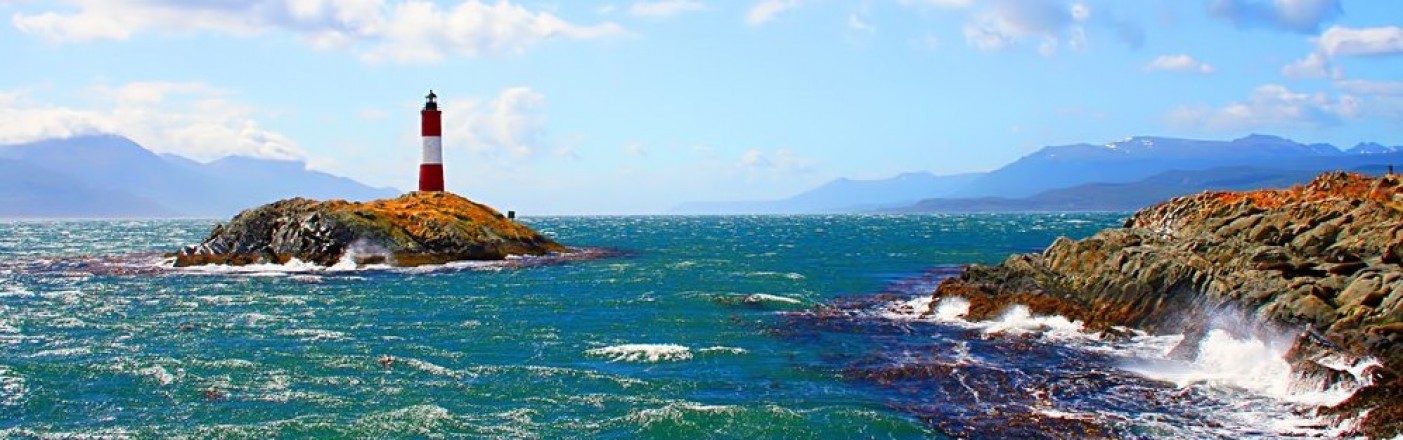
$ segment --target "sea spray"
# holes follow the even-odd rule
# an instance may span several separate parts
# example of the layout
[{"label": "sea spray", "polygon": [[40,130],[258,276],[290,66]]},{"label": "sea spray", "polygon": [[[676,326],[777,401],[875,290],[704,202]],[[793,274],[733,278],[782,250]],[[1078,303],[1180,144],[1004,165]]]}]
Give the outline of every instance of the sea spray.
[{"label": "sea spray", "polygon": [[[1321,367],[1347,376],[1347,380],[1326,380],[1296,372],[1287,359],[1294,340],[1301,335],[1280,327],[1258,325],[1227,307],[1208,314],[1211,328],[1195,343],[1185,344],[1184,335],[1149,335],[1123,327],[1108,339],[1104,333],[1087,331],[1081,323],[1058,316],[1038,316],[1019,304],[1010,307],[993,320],[964,321],[970,303],[959,297],[946,297],[932,303],[930,295],[919,295],[909,299],[891,301],[874,308],[877,316],[887,320],[925,322],[966,328],[988,337],[1016,339],[1034,335],[1047,343],[1124,358],[1118,366],[1123,370],[1149,379],[1169,383],[1181,390],[1195,390],[1203,397],[1227,401],[1221,409],[1238,424],[1257,426],[1283,435],[1336,436],[1349,431],[1349,424],[1358,422],[1360,416],[1336,418],[1315,415],[1314,409],[1337,405],[1371,382],[1370,370],[1380,365],[1377,360],[1333,353],[1308,360]],[[967,341],[954,342],[951,355],[924,361],[935,365],[921,368],[954,369],[946,374],[973,395],[980,395],[967,382],[969,375],[962,368],[975,368]],[[1170,357],[1172,349],[1182,345],[1193,346],[1197,352],[1191,361],[1178,361]],[[893,366],[909,375],[919,360],[898,356],[890,358]],[[1043,415],[1072,414],[1059,410],[1041,409]],[[1168,427],[1166,432],[1175,432],[1178,427]]]}]

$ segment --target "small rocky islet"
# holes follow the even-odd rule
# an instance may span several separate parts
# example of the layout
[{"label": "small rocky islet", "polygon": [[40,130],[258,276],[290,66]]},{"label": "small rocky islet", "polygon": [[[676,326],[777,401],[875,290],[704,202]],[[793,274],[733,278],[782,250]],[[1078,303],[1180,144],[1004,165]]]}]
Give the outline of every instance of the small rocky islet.
[{"label": "small rocky islet", "polygon": [[348,261],[358,264],[387,264],[395,266],[414,266],[470,260],[501,260],[513,255],[544,255],[569,251],[566,247],[487,206],[448,192],[412,192],[396,198],[362,202],[352,202],[341,200],[319,201],[302,198],[287,199],[243,211],[227,223],[216,225],[208,237],[199,244],[187,246],[170,255],[176,267],[216,264],[224,265],[285,264],[293,260],[328,266]]},{"label": "small rocky islet", "polygon": [[1390,438],[1403,432],[1403,286],[1403,179],[1394,173],[1374,178],[1355,173],[1324,173],[1309,183],[1288,189],[1241,192],[1208,192],[1176,198],[1133,214],[1121,228],[1109,228],[1083,240],[1058,239],[1041,253],[1014,255],[994,266],[971,265],[958,276],[944,280],[933,293],[934,304],[947,297],[960,297],[970,301],[969,319],[988,319],[1017,303],[1036,313],[1057,314],[1082,321],[1089,329],[1113,331],[1118,325],[1164,334],[1185,333],[1185,340],[1170,356],[1192,359],[1204,334],[1213,327],[1231,331],[1298,335],[1286,358],[1295,374],[1327,383],[1355,380],[1351,374],[1322,365],[1319,360],[1331,354],[1375,358],[1382,364],[1367,371],[1373,381],[1344,402],[1323,412],[1347,419],[1366,414],[1351,434]]}]

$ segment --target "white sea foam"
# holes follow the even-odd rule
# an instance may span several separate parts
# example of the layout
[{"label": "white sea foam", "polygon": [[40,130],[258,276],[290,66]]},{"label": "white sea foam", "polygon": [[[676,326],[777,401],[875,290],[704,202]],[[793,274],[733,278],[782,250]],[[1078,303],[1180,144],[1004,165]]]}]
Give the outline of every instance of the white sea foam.
[{"label": "white sea foam", "polygon": [[925,319],[925,315],[930,309],[933,298],[928,295],[920,295],[905,301],[897,301],[889,304],[880,312],[882,317],[894,320],[918,320]]},{"label": "white sea foam", "polygon": [[419,437],[428,436],[434,433],[434,427],[440,423],[450,420],[455,416],[445,408],[435,405],[427,404],[406,407],[386,412],[371,414],[356,421],[355,424],[363,428],[368,428],[389,435]]},{"label": "white sea foam", "polygon": [[970,304],[967,299],[960,297],[948,297],[942,299],[935,305],[933,316],[935,320],[946,322],[952,322],[962,320],[969,312]]},{"label": "white sea foam", "polygon": [[[155,380],[162,386],[166,386],[172,384],[177,380],[178,376],[171,373],[163,367],[158,365],[145,368],[138,370],[137,373],[142,375],[151,377]],[[179,374],[183,375],[183,370],[178,370]]]},{"label": "white sea foam", "polygon": [[13,407],[23,405],[29,394],[29,390],[25,378],[4,365],[0,365],[0,407]]},{"label": "white sea foam", "polygon": [[251,361],[242,359],[223,359],[219,360],[209,361],[203,364],[210,367],[225,369],[248,369],[256,367],[257,364]]},{"label": "white sea foam", "polygon": [[250,327],[259,328],[266,327],[267,322],[279,320],[284,318],[278,316],[274,316],[256,312],[249,312],[238,315],[233,321],[239,324]]},{"label": "white sea foam", "polygon": [[988,322],[983,331],[986,334],[1036,334],[1055,339],[1097,339],[1097,336],[1084,332],[1084,324],[1079,321],[1073,321],[1059,315],[1043,316],[1033,315],[1027,307],[1020,305],[1015,305],[1004,312],[998,319]]},{"label": "white sea foam", "polygon": [[39,294],[40,297],[48,299],[57,299],[63,304],[70,305],[79,303],[85,295],[81,290],[62,290],[60,291],[43,292]]},{"label": "white sea foam", "polygon": [[351,338],[343,332],[320,329],[296,329],[292,330],[280,330],[275,333],[286,336],[293,336],[309,342],[343,340]]},{"label": "white sea foam", "polygon": [[331,266],[324,266],[294,258],[283,264],[273,264],[269,263],[242,265],[203,265],[175,268],[171,259],[157,264],[159,266],[180,273],[195,275],[209,275],[255,277],[285,277],[291,280],[308,283],[320,283],[325,281],[324,275],[333,275],[340,279],[359,279],[348,275],[353,273],[370,272],[387,272],[411,274],[424,274],[449,271],[474,270],[497,271],[558,257],[569,257],[574,254],[548,257],[509,255],[503,260],[495,261],[456,261],[439,264],[432,264],[409,267],[397,267],[390,264],[356,264],[354,255],[347,253]]},{"label": "white sea foam", "polygon": [[696,413],[718,414],[729,415],[739,411],[738,407],[726,405],[708,405],[691,402],[671,402],[659,408],[652,408],[634,411],[624,418],[628,421],[645,427],[660,422],[678,422],[689,414]]},{"label": "white sea foam", "polygon": [[28,357],[67,357],[90,354],[92,350],[88,347],[71,347],[69,348],[52,349],[37,351]]},{"label": "white sea foam", "polygon": [[776,277],[794,280],[802,280],[806,278],[804,275],[798,273],[792,272],[761,271],[756,271],[745,274],[748,276],[753,277]]},{"label": "white sea foam", "polygon": [[20,285],[11,285],[5,284],[0,290],[0,297],[34,297],[35,295],[33,292]]},{"label": "white sea foam", "polygon": [[456,379],[460,379],[463,374],[454,370],[426,361],[413,358],[398,358],[397,361],[401,361],[413,368],[434,375],[448,377]]},{"label": "white sea foam", "polygon": [[1181,388],[1200,383],[1244,389],[1262,395],[1285,401],[1313,406],[1333,406],[1345,400],[1370,380],[1365,371],[1379,363],[1372,359],[1347,360],[1340,356],[1332,356],[1316,361],[1322,366],[1351,374],[1356,380],[1356,384],[1342,383],[1327,387],[1321,383],[1302,379],[1293,372],[1285,356],[1290,347],[1289,340],[1265,341],[1255,338],[1240,339],[1223,330],[1214,329],[1208,332],[1200,343],[1197,359],[1191,363],[1158,364],[1154,366],[1132,368],[1136,373],[1155,379],[1174,383]]},{"label": "white sea foam", "polygon": [[586,355],[607,357],[613,362],[653,362],[690,360],[693,356],[691,349],[685,346],[674,344],[624,344],[587,350],[585,351]]},{"label": "white sea foam", "polygon": [[756,304],[769,302],[772,303],[800,304],[804,301],[798,299],[777,295],[761,293],[746,295],[743,301],[748,304]]},{"label": "white sea foam", "polygon": [[696,350],[700,353],[715,353],[744,354],[748,353],[748,351],[742,348],[722,346],[713,346]]},{"label": "white sea foam", "polygon": [[78,318],[69,316],[61,317],[50,320],[49,325],[56,328],[83,328],[92,326],[92,325]]},{"label": "white sea foam", "polygon": [[318,284],[323,282],[323,277],[316,275],[300,274],[292,275],[287,278],[290,280],[312,284]]},{"label": "white sea foam", "polygon": [[161,265],[181,273],[200,275],[237,275],[253,277],[273,277],[296,276],[296,280],[306,282],[320,282],[320,278],[313,275],[323,273],[339,274],[358,271],[381,270],[388,270],[394,268],[387,264],[376,264],[360,265],[355,262],[356,252],[345,252],[337,262],[330,266],[324,266],[294,258],[283,264],[266,263],[242,265],[200,265],[177,268],[173,267],[173,260],[162,261]]}]

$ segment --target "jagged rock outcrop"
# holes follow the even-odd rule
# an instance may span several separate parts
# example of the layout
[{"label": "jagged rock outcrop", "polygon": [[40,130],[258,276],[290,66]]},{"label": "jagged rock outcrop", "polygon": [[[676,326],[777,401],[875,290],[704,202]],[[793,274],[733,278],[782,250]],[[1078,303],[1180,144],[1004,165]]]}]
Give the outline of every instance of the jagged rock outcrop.
[{"label": "jagged rock outcrop", "polygon": [[298,198],[283,200],[241,212],[226,224],[217,225],[201,244],[188,246],[173,254],[176,267],[209,264],[243,265],[257,263],[286,263],[293,259],[329,266],[350,258],[357,263],[387,263],[399,266],[413,266],[463,260],[499,260],[511,255],[537,255],[566,251],[565,247],[488,207],[450,193],[414,192],[397,198],[358,203],[339,200],[320,201]]},{"label": "jagged rock outcrop", "polygon": [[1314,368],[1308,353],[1333,350],[1378,358],[1384,363],[1375,385],[1336,408],[1357,410],[1372,408],[1360,432],[1372,436],[1391,436],[1403,430],[1403,381],[1397,372],[1403,371],[1403,218],[1403,179],[1394,174],[1375,179],[1357,174],[1327,173],[1304,185],[1288,189],[1247,192],[1209,192],[1177,198],[1136,213],[1120,228],[1108,229],[1082,240],[1058,239],[1041,254],[1013,255],[997,266],[970,266],[960,276],[943,281],[934,296],[961,296],[971,301],[971,319],[989,319],[1011,304],[1024,304],[1037,313],[1053,313],[1084,321],[1092,329],[1124,324],[1156,332],[1186,334],[1185,342],[1174,354],[1193,357],[1200,334],[1217,321],[1228,320],[1255,323],[1255,329],[1291,329],[1301,334],[1291,355],[1298,372]]}]

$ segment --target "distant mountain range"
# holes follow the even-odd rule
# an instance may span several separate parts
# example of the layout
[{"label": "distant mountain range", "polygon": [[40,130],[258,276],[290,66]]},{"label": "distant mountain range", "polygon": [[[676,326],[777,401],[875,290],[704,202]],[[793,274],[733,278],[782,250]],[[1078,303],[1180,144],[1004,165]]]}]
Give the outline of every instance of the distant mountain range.
[{"label": "distant mountain range", "polygon": [[831,181],[819,187],[786,199],[769,201],[715,202],[694,202],[682,204],[673,210],[678,213],[697,214],[738,214],[771,213],[785,214],[866,211],[907,206],[927,198],[949,195],[975,181],[982,174],[967,174],[939,176],[924,172],[902,174],[888,179],[878,180],[855,180],[842,178]]},{"label": "distant mountain range", "polygon": [[1197,140],[1162,137],[1136,137],[1103,145],[1081,144],[1045,147],[998,169],[985,173],[937,176],[926,173],[903,174],[890,179],[863,181],[839,179],[787,199],[770,201],[686,203],[677,207],[674,212],[696,214],[874,212],[1101,211],[1135,210],[1171,197],[1212,189],[1237,190],[1285,186],[1306,181],[1320,171],[1363,169],[1381,171],[1387,164],[1403,164],[1403,147],[1364,142],[1346,150],[1327,144],[1303,144],[1277,136],[1253,135],[1230,141]]},{"label": "distant mountain range", "polygon": [[[1020,198],[990,197],[966,198],[935,198],[923,200],[911,206],[884,210],[888,212],[932,212],[955,213],[984,212],[1121,212],[1137,210],[1175,197],[1207,191],[1248,190],[1286,187],[1309,182],[1318,175],[1318,171],[1286,170],[1245,167],[1225,167],[1206,170],[1182,171],[1169,171],[1130,183],[1093,183],[1045,191],[1032,196]],[[1367,166],[1348,170],[1377,176],[1385,172],[1385,166]]]},{"label": "distant mountain range", "polygon": [[299,196],[320,199],[366,200],[394,196],[401,192],[392,188],[374,188],[347,178],[307,169],[303,162],[234,157],[227,157],[206,164],[171,154],[158,155],[123,137],[111,135],[90,135],[0,147],[0,218],[181,217],[225,217],[250,207],[288,197]]}]

